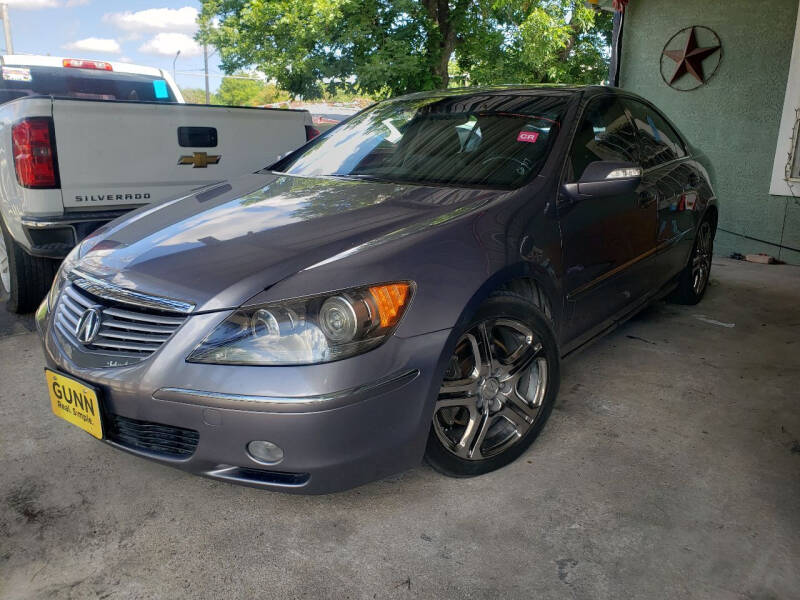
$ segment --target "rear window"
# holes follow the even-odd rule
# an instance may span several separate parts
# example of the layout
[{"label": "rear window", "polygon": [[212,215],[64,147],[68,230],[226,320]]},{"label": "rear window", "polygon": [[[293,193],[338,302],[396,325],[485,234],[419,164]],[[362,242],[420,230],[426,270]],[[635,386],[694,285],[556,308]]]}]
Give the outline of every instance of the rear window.
[{"label": "rear window", "polygon": [[39,95],[49,95],[59,97],[86,99],[175,103],[176,98],[164,79],[152,76],[85,69],[53,67],[43,67],[3,66],[0,82],[0,103],[7,102],[21,97]]},{"label": "rear window", "polygon": [[394,100],[381,103],[328,132],[317,142],[299,150],[274,166],[274,170],[301,176],[328,176],[348,178],[384,180],[403,183],[458,185],[508,188],[517,187],[528,181],[540,171],[558,134],[567,101],[563,96],[548,95],[534,96],[475,95]]}]

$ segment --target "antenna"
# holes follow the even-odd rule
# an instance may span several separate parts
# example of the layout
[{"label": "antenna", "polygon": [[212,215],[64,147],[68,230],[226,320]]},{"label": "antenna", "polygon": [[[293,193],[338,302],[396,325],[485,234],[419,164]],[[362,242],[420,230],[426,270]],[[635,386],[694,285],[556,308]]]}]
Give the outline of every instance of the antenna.
[{"label": "antenna", "polygon": [[11,26],[9,18],[8,7],[7,3],[0,3],[0,18],[2,19],[3,23],[5,39],[6,53],[9,54],[14,54],[11,32]]}]

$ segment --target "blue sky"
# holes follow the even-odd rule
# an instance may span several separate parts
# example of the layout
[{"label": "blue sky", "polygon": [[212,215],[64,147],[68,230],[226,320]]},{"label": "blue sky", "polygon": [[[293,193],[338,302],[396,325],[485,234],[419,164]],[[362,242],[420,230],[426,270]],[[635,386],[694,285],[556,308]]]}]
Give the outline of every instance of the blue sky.
[{"label": "blue sky", "polygon": [[[130,62],[172,70],[173,57],[179,48],[181,53],[176,62],[177,79],[179,86],[202,88],[204,84],[202,76],[203,63],[202,49],[191,39],[196,30],[195,19],[200,7],[200,3],[190,0],[154,0],[150,1],[98,0],[7,0],[15,53],[38,54]],[[210,73],[220,73],[215,55],[209,61]],[[220,77],[210,77],[212,91],[219,85]],[[0,34],[0,45],[6,46]]]}]

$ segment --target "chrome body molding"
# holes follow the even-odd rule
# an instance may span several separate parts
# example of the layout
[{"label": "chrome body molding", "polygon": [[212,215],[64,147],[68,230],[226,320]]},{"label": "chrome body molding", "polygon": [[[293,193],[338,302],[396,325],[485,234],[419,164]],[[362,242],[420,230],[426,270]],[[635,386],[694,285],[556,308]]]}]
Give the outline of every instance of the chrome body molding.
[{"label": "chrome body molding", "polygon": [[296,413],[328,410],[356,403],[369,397],[393,391],[415,380],[420,374],[419,370],[415,369],[392,374],[368,384],[327,394],[298,397],[280,397],[245,395],[203,391],[179,388],[162,388],[153,393],[154,400],[233,410],[264,412]]},{"label": "chrome body molding", "polygon": [[187,314],[193,313],[195,304],[174,299],[156,296],[129,290],[92,276],[75,268],[68,276],[74,285],[93,295],[110,301],[114,301],[142,308]]}]

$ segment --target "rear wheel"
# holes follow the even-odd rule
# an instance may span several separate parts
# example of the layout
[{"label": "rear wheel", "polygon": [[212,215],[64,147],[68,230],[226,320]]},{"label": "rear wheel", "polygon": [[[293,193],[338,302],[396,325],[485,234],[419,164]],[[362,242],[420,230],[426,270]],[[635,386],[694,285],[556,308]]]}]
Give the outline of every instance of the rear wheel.
[{"label": "rear wheel", "polygon": [[51,259],[30,256],[15,242],[2,223],[0,221],[0,283],[8,296],[7,309],[14,313],[23,313],[32,312],[46,295],[52,282],[59,265],[59,261]]},{"label": "rear wheel", "polygon": [[11,282],[9,256],[4,232],[0,227],[0,295],[3,292],[9,293],[11,288]]},{"label": "rear wheel", "polygon": [[479,310],[459,338],[442,382],[436,404],[425,457],[437,471],[456,477],[470,477],[497,469],[513,461],[531,445],[549,416],[559,386],[559,355],[555,338],[549,322],[537,306],[525,298],[509,292],[502,292],[496,297],[490,298]]},{"label": "rear wheel", "polygon": [[680,276],[678,286],[668,299],[676,303],[690,305],[697,304],[704,296],[708,286],[712,261],[713,251],[714,233],[710,219],[706,218],[699,226],[692,253],[689,262]]}]

